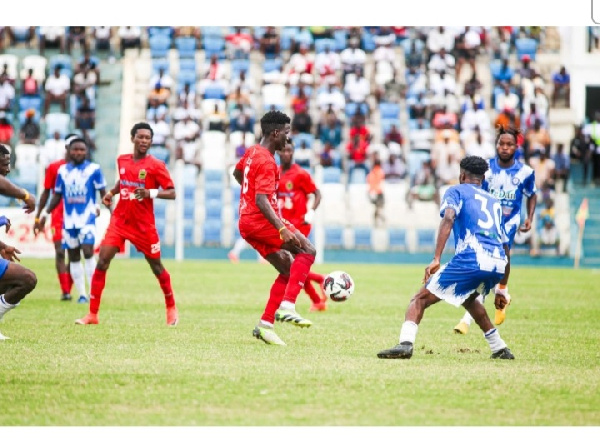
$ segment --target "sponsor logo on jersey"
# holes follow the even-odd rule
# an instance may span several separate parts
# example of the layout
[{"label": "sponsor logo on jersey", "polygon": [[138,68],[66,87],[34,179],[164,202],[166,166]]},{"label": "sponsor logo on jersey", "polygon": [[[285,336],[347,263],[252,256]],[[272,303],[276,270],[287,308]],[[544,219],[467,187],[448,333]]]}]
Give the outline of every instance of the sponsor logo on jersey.
[{"label": "sponsor logo on jersey", "polygon": [[147,174],[146,170],[144,169],[142,169],[139,171],[138,178],[141,180],[145,179]]},{"label": "sponsor logo on jersey", "polygon": [[286,182],[286,189],[288,190],[292,190],[293,188],[293,183],[291,181],[287,181],[289,182]]},{"label": "sponsor logo on jersey", "polygon": [[501,200],[510,200],[508,201],[516,200],[516,191],[509,191],[507,190],[490,188],[490,194],[492,194],[496,199]]}]

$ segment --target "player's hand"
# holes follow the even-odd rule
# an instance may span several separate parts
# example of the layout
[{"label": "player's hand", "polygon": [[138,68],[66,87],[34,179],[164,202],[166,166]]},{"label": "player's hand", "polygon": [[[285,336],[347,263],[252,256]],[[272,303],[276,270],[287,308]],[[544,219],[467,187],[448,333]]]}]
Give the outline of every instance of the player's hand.
[{"label": "player's hand", "polygon": [[[39,222],[36,222],[34,225],[34,235],[36,235],[43,230],[44,230],[47,217],[44,213],[39,219]],[[37,233],[36,231],[37,228]]]},{"label": "player's hand", "polygon": [[97,203],[95,206],[96,212],[95,210],[96,216],[97,217],[99,217],[101,213],[100,207]]},{"label": "player's hand", "polygon": [[25,213],[30,213],[34,212],[36,205],[36,201],[34,196],[30,194],[27,200],[23,200],[25,204],[26,205],[22,207],[25,211]]},{"label": "player's hand", "polygon": [[4,231],[8,232],[10,229],[11,228],[11,224],[10,219],[5,216],[0,216],[0,227],[5,226],[6,226],[6,230]]},{"label": "player's hand", "polygon": [[20,261],[19,257],[17,255],[21,253],[21,251],[11,246],[7,246],[2,250],[0,250],[0,256],[5,259],[12,262],[16,261]]},{"label": "player's hand", "polygon": [[304,222],[307,224],[312,224],[314,220],[315,213],[314,209],[309,209],[305,215],[304,220]]},{"label": "player's hand", "polygon": [[150,198],[150,194],[149,190],[142,188],[136,188],[134,192],[134,198],[140,201],[145,198]]},{"label": "player's hand", "polygon": [[528,217],[524,222],[522,226],[520,227],[520,231],[524,232],[528,232],[531,228],[531,221]]},{"label": "player's hand", "polygon": [[424,276],[423,283],[426,283],[433,274],[439,270],[440,266],[440,262],[439,260],[434,258],[432,262],[426,267]]},{"label": "player's hand", "polygon": [[495,294],[495,298],[494,302],[495,308],[500,310],[505,308],[508,303],[507,297],[505,295],[501,294]]},{"label": "player's hand", "polygon": [[102,200],[102,202],[105,206],[110,207],[112,203],[113,194],[109,190],[104,196]]},{"label": "player's hand", "polygon": [[292,244],[298,247],[302,246],[301,245],[300,241],[298,239],[289,229],[285,228],[280,232],[281,239],[282,239],[284,243],[288,244]]}]

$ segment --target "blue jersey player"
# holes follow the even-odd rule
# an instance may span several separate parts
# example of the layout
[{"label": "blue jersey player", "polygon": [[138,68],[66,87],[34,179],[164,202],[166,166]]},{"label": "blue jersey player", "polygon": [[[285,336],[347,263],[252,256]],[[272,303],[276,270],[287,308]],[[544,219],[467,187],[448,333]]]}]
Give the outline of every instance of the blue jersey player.
[{"label": "blue jersey player", "polygon": [[[535,177],[533,169],[515,159],[518,131],[513,128],[506,129],[501,126],[496,139],[497,156],[489,161],[489,169],[486,173],[482,187],[497,199],[501,205],[505,232],[509,241],[508,246],[511,247],[518,229],[524,232],[530,231],[537,200],[535,182]],[[510,256],[507,252],[508,262],[504,276],[496,287],[496,293],[503,294],[507,297],[507,304],[511,302],[507,287],[510,270]],[[466,313],[454,329],[457,334],[467,334],[472,317]],[[499,325],[504,322],[506,314],[506,307],[495,310],[495,324]],[[523,197],[527,197],[527,217],[521,226],[521,208],[523,201]]]},{"label": "blue jersey player", "polygon": [[[502,209],[499,201],[481,188],[485,173],[488,169],[488,165],[482,157],[470,156],[463,159],[460,164],[460,184],[450,187],[445,193],[440,209],[441,221],[436,242],[434,260],[425,268],[424,285],[410,301],[400,333],[399,344],[391,348],[378,353],[378,358],[393,359],[406,359],[411,358],[419,324],[426,308],[442,300],[457,306],[462,305],[473,317],[482,330],[492,352],[491,359],[515,359],[491,321],[483,305],[476,298],[480,295],[485,296],[504,275],[507,258],[507,241],[502,222]],[[455,234],[455,255],[448,263],[440,267],[440,258],[451,232]],[[495,304],[497,308],[506,306],[506,296],[496,294]]]},{"label": "blue jersey player", "polygon": [[[91,278],[96,266],[96,261],[94,257],[94,245],[96,237],[96,228],[95,223],[98,212],[96,201],[96,190],[102,198],[106,192],[106,182],[99,165],[86,160],[87,146],[84,140],[80,138],[72,138],[68,144],[68,162],[60,167],[57,176],[54,195],[41,220],[41,228],[46,217],[62,200],[64,204],[63,241],[63,247],[68,251],[70,274],[79,293],[79,304],[88,302],[85,285],[85,276],[91,283]],[[81,252],[83,252],[85,263],[85,275],[83,265],[81,261]]]}]

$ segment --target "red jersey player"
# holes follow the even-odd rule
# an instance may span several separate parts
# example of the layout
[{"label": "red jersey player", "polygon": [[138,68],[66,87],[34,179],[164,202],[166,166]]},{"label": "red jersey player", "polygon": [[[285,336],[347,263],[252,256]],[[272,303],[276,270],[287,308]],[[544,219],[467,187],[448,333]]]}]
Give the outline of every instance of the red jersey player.
[{"label": "red jersey player", "polygon": [[262,142],[249,148],[236,165],[233,175],[241,186],[239,214],[239,225],[240,235],[280,273],[271,287],[269,299],[263,314],[252,335],[268,344],[286,345],[273,330],[274,321],[288,322],[300,327],[309,327],[313,323],[298,314],[295,309],[296,299],[305,282],[315,258],[316,250],[309,240],[290,223],[280,217],[278,212],[277,189],[279,170],[274,158],[274,153],[283,149],[290,132],[290,118],[280,111],[269,111],[261,118]]},{"label": "red jersey player", "polygon": [[119,179],[112,190],[104,196],[103,203],[110,207],[114,194],[119,193],[121,198],[115,208],[100,248],[97,266],[92,277],[89,313],[81,319],[76,320],[76,324],[98,324],[98,313],[101,297],[105,284],[106,272],[112,260],[127,239],[144,255],[159,283],[165,298],[167,325],[174,326],[178,323],[178,315],[171,283],[170,275],[163,265],[160,258],[160,242],[155,224],[153,198],[168,199],[175,199],[176,195],[173,182],[164,163],[147,153],[152,143],[153,131],[148,123],[136,123],[131,130],[131,137],[134,148],[133,154],[124,154],[118,157],[117,164]]},{"label": "red jersey player", "polygon": [[[64,208],[62,202],[51,212],[51,230],[55,251],[55,265],[58,276],[60,288],[62,292],[61,296],[61,300],[66,301],[70,301],[72,297],[70,293],[73,285],[68,266],[65,261],[65,250],[62,246],[63,212]],[[59,167],[68,162],[63,158],[49,164],[45,171],[44,186],[44,190],[40,196],[38,208],[36,213],[33,232],[36,237],[41,230],[40,223],[40,216],[51,194],[53,194]]]},{"label": "red jersey player", "polygon": [[[279,203],[279,207],[282,217],[296,227],[304,236],[308,237],[310,233],[315,209],[319,206],[321,199],[321,194],[309,173],[301,167],[293,162],[294,146],[289,138],[284,148],[280,153],[280,178],[277,191]],[[326,311],[326,296],[318,294],[311,282],[316,282],[320,287],[324,280],[323,276],[317,273],[309,272],[304,288],[312,302],[310,311]],[[310,194],[314,195],[312,207],[308,209],[308,198]]]}]

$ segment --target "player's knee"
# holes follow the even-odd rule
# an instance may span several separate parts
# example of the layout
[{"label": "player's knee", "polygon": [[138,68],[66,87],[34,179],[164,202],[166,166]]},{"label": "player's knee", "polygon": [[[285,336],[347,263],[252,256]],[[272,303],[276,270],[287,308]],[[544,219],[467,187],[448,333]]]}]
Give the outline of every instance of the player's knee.
[{"label": "player's knee", "polygon": [[106,258],[99,258],[97,262],[96,268],[101,271],[105,271],[108,270],[110,264],[110,260]]},{"label": "player's knee", "polygon": [[315,256],[316,254],[316,249],[312,243],[310,241],[306,240],[306,242],[304,246],[305,253],[310,254],[308,255]]},{"label": "player's knee", "polygon": [[27,294],[33,290],[36,287],[37,283],[37,277],[34,272],[28,269],[26,269],[22,276],[20,278],[23,288],[26,292]]}]

